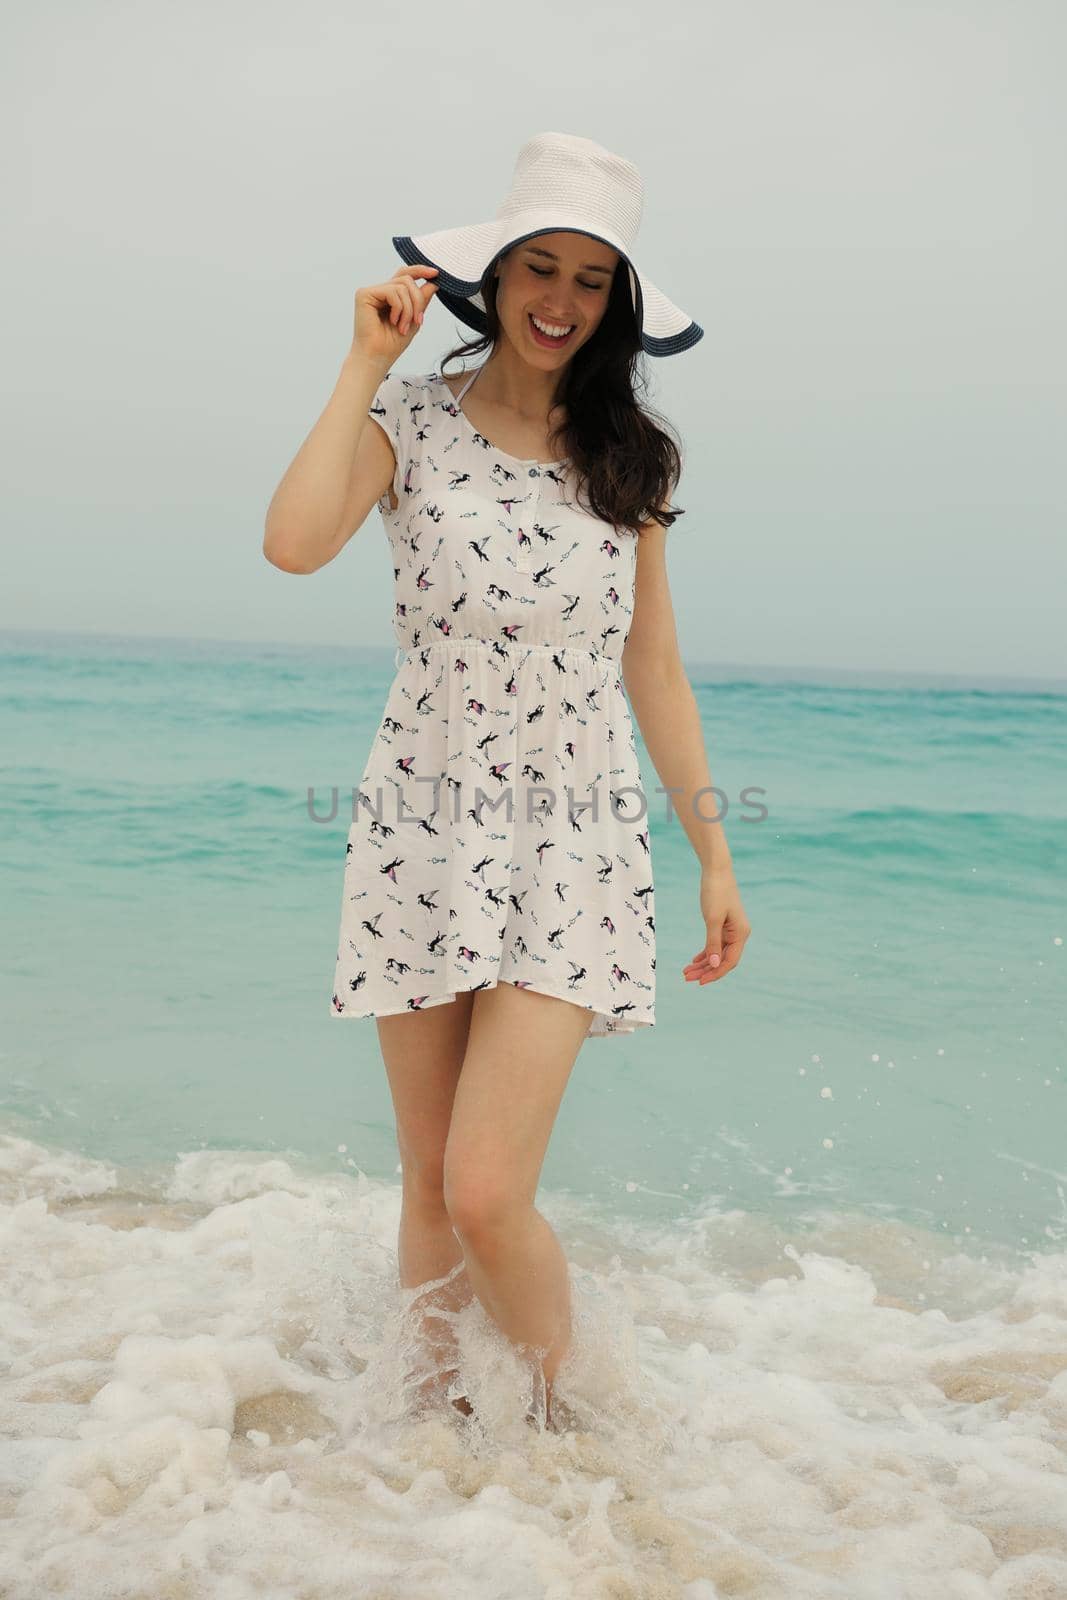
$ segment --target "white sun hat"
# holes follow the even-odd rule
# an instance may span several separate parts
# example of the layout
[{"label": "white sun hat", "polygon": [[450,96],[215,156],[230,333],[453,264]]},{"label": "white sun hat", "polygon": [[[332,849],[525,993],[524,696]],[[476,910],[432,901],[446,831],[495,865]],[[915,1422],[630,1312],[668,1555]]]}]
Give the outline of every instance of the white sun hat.
[{"label": "white sun hat", "polygon": [[682,352],[701,339],[705,330],[661,292],[633,261],[632,249],[642,217],[644,185],[635,164],[585,137],[546,131],[525,142],[518,155],[510,189],[493,220],[414,235],[393,236],[392,243],[407,265],[423,263],[437,268],[435,297],[479,335],[487,332],[486,307],[479,288],[488,265],[504,249],[540,234],[562,231],[579,231],[616,249],[626,262],[641,345],[646,354],[663,357]]}]

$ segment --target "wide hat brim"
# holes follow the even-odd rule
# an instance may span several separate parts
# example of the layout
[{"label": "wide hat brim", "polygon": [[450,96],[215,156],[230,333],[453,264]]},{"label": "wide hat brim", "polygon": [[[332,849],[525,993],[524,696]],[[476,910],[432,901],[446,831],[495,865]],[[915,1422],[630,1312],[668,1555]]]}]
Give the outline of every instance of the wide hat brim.
[{"label": "wide hat brim", "polygon": [[595,230],[553,209],[553,213],[529,211],[501,219],[416,235],[393,236],[392,244],[407,266],[423,263],[436,268],[437,298],[469,328],[484,336],[488,331],[485,303],[479,288],[488,265],[502,250],[540,234],[562,231],[578,231],[613,247],[627,263],[631,293],[642,349],[649,355],[661,357],[678,354],[702,339],[705,330],[666,296],[638,267],[620,239],[607,232]]}]

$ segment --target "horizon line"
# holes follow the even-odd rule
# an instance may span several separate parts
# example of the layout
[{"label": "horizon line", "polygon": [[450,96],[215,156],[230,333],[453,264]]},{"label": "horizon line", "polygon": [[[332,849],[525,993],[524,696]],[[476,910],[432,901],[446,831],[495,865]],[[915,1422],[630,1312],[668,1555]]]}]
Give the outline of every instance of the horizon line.
[{"label": "horizon line", "polygon": [[[963,687],[979,688],[984,684],[1007,688],[1013,684],[1023,688],[1051,687],[1067,692],[1067,678],[1033,673],[979,674],[940,668],[897,668],[740,661],[687,657],[683,651],[683,664],[716,673],[783,674],[819,674],[842,678],[867,678],[908,680],[918,687],[933,680],[949,681]],[[264,649],[295,652],[366,652],[387,657],[394,654],[398,643],[367,644],[238,638],[210,635],[144,633],[0,625],[0,638],[10,636],[31,638],[220,646],[249,650]],[[817,684],[818,677],[800,680]]]}]

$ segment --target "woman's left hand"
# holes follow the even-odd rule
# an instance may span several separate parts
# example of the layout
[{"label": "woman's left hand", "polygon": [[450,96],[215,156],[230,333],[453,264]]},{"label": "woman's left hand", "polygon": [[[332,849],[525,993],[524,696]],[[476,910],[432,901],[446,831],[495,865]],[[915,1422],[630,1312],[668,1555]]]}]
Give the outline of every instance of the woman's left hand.
[{"label": "woman's left hand", "polygon": [[703,868],[701,875],[700,898],[701,913],[706,925],[706,944],[683,970],[686,982],[696,980],[702,985],[720,979],[737,965],[751,930],[743,906],[731,863],[721,866]]}]

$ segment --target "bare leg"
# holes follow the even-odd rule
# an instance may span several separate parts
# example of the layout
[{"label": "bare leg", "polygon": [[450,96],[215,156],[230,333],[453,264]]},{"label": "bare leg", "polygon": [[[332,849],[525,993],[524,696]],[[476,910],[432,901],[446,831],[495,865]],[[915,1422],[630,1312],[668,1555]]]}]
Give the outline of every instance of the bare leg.
[{"label": "bare leg", "polygon": [[505,983],[476,992],[464,1062],[454,1099],[445,1157],[445,1199],[452,1225],[461,1243],[471,1285],[489,1315],[513,1342],[544,1353],[541,1362],[549,1404],[553,1379],[572,1338],[568,1266],[555,1232],[533,1204],[553,1124],[572,1068],[593,1016],[584,1006]]},{"label": "bare leg", "polygon": [[[399,1246],[401,1287],[408,1289],[433,1283],[413,1304],[421,1317],[421,1336],[435,1372],[419,1386],[423,1397],[444,1393],[457,1368],[458,1354],[451,1320],[437,1312],[457,1312],[471,1300],[472,1291],[461,1248],[442,1201],[425,1203],[413,1197],[405,1184]],[[457,1408],[469,1412],[469,1403],[456,1401]],[[443,1282],[433,1282],[445,1278],[458,1266],[460,1270]]]},{"label": "bare leg", "polygon": [[[445,1277],[465,1259],[444,1203],[443,1178],[444,1156],[454,1097],[466,1048],[473,994],[467,994],[446,1005],[378,1019],[379,1039],[394,1105],[403,1179],[403,1193],[398,1248],[400,1285],[407,1290]],[[469,1301],[473,1292],[465,1268],[444,1284],[437,1284],[414,1302],[421,1315],[421,1333],[437,1372],[421,1386],[423,1395],[444,1391],[456,1367],[455,1339],[449,1321],[435,1314],[439,1308],[455,1312]],[[456,1400],[456,1408],[469,1413],[469,1403]]]}]

